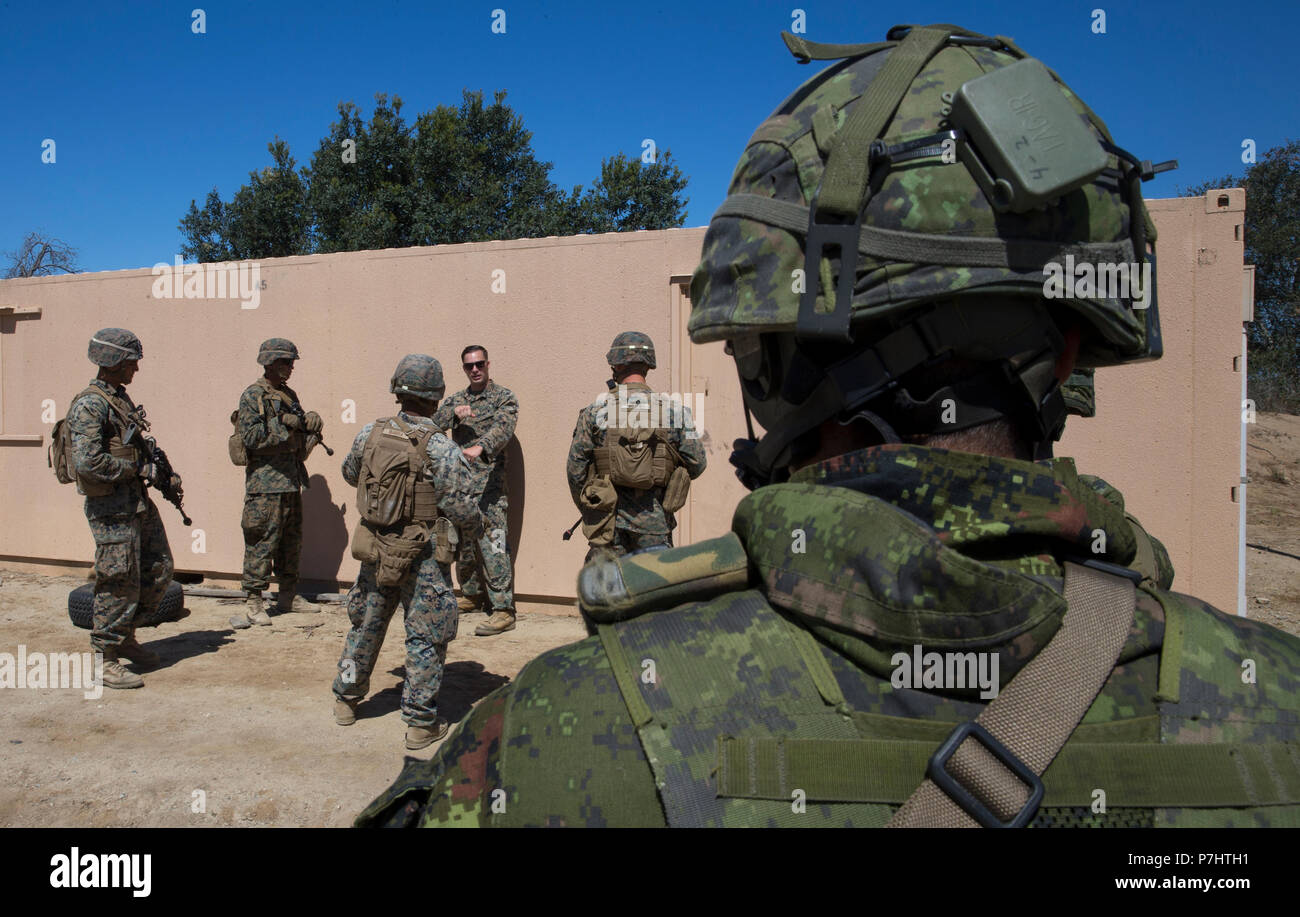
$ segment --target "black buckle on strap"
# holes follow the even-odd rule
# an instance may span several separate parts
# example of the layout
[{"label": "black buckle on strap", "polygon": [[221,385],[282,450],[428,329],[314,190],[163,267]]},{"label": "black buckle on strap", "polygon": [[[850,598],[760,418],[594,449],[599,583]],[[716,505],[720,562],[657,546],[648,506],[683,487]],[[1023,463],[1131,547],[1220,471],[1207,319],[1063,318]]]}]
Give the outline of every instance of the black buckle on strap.
[{"label": "black buckle on strap", "polygon": [[[927,777],[943,790],[947,796],[984,827],[1018,828],[1027,825],[1035,816],[1043,798],[1044,788],[1040,778],[986,729],[975,721],[969,721],[958,725],[930,759],[927,768]],[[968,738],[973,737],[1030,789],[1030,796],[1022,808],[1011,820],[1004,822],[961,784],[945,768],[946,763],[958,747]]]},{"label": "black buckle on strap", "polygon": [[[861,215],[857,216],[852,222],[830,220],[820,221],[815,208],[811,211],[806,241],[804,291],[801,296],[795,334],[799,341],[812,343],[833,342],[850,342],[852,338],[850,331],[853,290],[856,274],[856,266],[861,227]],[[840,269],[835,291],[832,311],[826,315],[815,312],[817,295],[821,287],[820,271],[823,249],[839,249]]]}]

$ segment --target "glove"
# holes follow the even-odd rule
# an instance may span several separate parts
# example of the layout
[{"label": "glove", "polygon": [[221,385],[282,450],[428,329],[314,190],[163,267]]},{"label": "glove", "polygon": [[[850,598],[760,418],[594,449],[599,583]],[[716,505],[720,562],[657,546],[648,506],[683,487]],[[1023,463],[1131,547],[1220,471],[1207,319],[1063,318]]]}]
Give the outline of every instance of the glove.
[{"label": "glove", "polygon": [[315,412],[306,412],[303,427],[309,433],[319,433],[323,428],[323,422],[319,414]]},{"label": "glove", "polygon": [[142,479],[148,482],[153,482],[156,478],[158,474],[157,466],[153,463],[146,462],[140,466],[139,475]]},{"label": "glove", "polygon": [[285,412],[280,417],[283,426],[291,430],[299,430],[302,426],[302,420],[295,414]]},{"label": "glove", "polygon": [[171,488],[179,494],[182,492],[182,480],[179,475],[173,474],[170,480],[171,484]]}]

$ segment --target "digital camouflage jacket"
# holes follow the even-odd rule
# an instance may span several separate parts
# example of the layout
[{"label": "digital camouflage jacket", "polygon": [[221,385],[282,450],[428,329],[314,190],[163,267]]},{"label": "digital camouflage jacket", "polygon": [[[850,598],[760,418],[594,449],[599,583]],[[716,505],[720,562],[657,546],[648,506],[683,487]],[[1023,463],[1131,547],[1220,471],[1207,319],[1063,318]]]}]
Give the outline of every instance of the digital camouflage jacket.
[{"label": "digital camouflage jacket", "polygon": [[[459,448],[440,432],[436,431],[428,439],[426,447],[429,462],[425,467],[423,480],[434,485],[439,514],[447,517],[455,524],[462,538],[477,538],[482,534],[483,520],[476,497],[475,478],[468,461]],[[352,487],[357,487],[366,442],[374,426],[373,422],[363,425],[342,465],[342,473],[345,480]],[[431,419],[401,411],[395,415],[406,423],[427,428],[435,426]]]},{"label": "digital camouflage jacket", "polygon": [[288,404],[298,402],[298,397],[292,388],[275,389],[263,375],[245,390],[240,398],[237,417],[238,431],[248,452],[246,471],[246,494],[296,492],[307,485],[307,477],[301,454],[303,434],[287,427],[281,421],[281,416],[289,411]]},{"label": "digital camouflage jacket", "polygon": [[[135,462],[109,454],[109,441],[114,435],[125,436],[126,427],[104,399],[93,395],[87,395],[77,399],[70,405],[67,418],[77,473],[94,481],[115,485],[112,492],[103,496],[86,496],[84,510],[89,519],[122,514],[133,514],[145,511],[147,498]],[[101,390],[106,397],[115,399],[120,409],[129,414],[135,407],[124,387],[111,385],[94,378],[88,386]]]},{"label": "digital camouflage jacket", "polygon": [[1126,518],[1120,495],[1101,480],[1081,480],[1070,458],[1035,463],[904,445],[864,449],[798,471],[789,483],[761,488],[740,502],[730,535],[696,545],[593,563],[579,577],[580,605],[598,635],[535,658],[511,684],[485,697],[429,762],[411,761],[391,788],[357,818],[360,825],[491,826],[636,826],[683,825],[882,826],[921,782],[928,757],[957,724],[976,718],[985,705],[975,689],[927,690],[894,685],[893,655],[901,650],[996,652],[1002,687],[1054,636],[1065,612],[1062,557],[1087,557],[1105,539],[1099,559],[1128,567],[1148,557],[1130,632],[1113,671],[1065,748],[1042,776],[1047,794],[1033,824],[1040,826],[1298,825],[1300,814],[1300,639],[1158,586],[1172,574],[1165,553]]},{"label": "digital camouflage jacket", "polygon": [[[462,449],[480,444],[484,450],[479,460],[471,465],[480,476],[480,491],[505,492],[507,468],[505,448],[514,433],[518,417],[518,400],[511,391],[490,380],[481,392],[475,393],[466,388],[449,396],[439,407],[431,420],[439,430],[451,429],[451,437]],[[467,405],[473,409],[474,416],[462,419],[455,416],[455,407]],[[487,468],[486,476],[475,466],[480,463]]]},{"label": "digital camouflage jacket", "polygon": [[[594,448],[605,444],[605,430],[618,424],[618,389],[613,389],[580,411],[575,427],[566,466],[567,478],[574,503],[581,506],[579,497],[587,481],[588,471],[595,462]],[[664,487],[654,487],[642,490],[618,486],[616,528],[644,534],[662,535],[671,532],[676,523],[663,508]],[[691,479],[696,479],[706,469],[707,457],[689,409],[678,402],[665,399],[659,402],[657,424],[647,412],[652,425],[667,429],[670,440],[679,453]],[[629,403],[636,398],[650,398],[656,394],[645,383],[626,383]],[[687,430],[697,435],[686,436]]]}]

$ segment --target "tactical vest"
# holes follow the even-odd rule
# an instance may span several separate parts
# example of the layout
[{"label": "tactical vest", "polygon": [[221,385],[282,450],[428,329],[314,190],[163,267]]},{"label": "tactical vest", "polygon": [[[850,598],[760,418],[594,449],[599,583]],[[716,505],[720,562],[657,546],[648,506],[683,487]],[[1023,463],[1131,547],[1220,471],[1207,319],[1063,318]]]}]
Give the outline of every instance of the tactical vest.
[{"label": "tactical vest", "polygon": [[426,447],[434,430],[408,424],[395,416],[376,420],[365,443],[357,487],[357,507],[362,521],[379,528],[412,523],[432,522],[438,517],[435,486],[419,478],[429,462]]},{"label": "tactical vest", "polygon": [[[700,544],[588,566],[579,582],[580,604],[597,631],[658,786],[666,818],[672,826],[884,826],[924,780],[930,758],[959,723],[865,711],[862,700],[891,693],[891,683],[859,668],[818,639],[790,614],[773,607],[757,587],[752,559],[735,533]],[[1295,642],[1209,610],[1190,599],[1145,586],[1137,594],[1142,603],[1158,602],[1166,621],[1158,668],[1157,715],[1127,717],[1111,703],[1096,703],[1042,776],[1045,792],[1034,826],[1123,826],[1300,825],[1300,718],[1294,686]],[[547,776],[523,767],[508,772],[520,799],[547,792]],[[1255,682],[1242,686],[1245,661]]]},{"label": "tactical vest", "polygon": [[[112,494],[117,485],[90,479],[76,472],[74,452],[71,442],[71,433],[66,417],[57,423],[52,433],[52,441],[47,460],[61,484],[75,481],[79,492],[89,497],[100,497]],[[84,396],[99,396],[110,406],[110,421],[113,431],[107,443],[107,451],[114,457],[126,460],[135,466],[140,460],[140,452],[136,446],[123,444],[123,437],[131,422],[131,406],[115,395],[106,394],[102,388],[92,385],[84,389],[73,398],[69,410]]]},{"label": "tactical vest", "polygon": [[[268,416],[268,407],[271,414],[276,417],[289,412],[286,393],[268,386],[266,391],[259,393],[258,398],[259,415],[264,418]],[[303,449],[303,438],[299,431],[294,431],[294,435],[284,442],[252,450],[251,456],[267,456],[288,453],[297,453]],[[239,449],[233,441],[240,436],[237,424],[238,411],[232,413],[232,423],[236,425],[229,444],[230,458],[235,465],[246,465],[250,451],[243,450],[244,462],[238,461]],[[293,392],[289,392],[288,396],[297,399]],[[238,445],[242,447],[242,437]]]}]

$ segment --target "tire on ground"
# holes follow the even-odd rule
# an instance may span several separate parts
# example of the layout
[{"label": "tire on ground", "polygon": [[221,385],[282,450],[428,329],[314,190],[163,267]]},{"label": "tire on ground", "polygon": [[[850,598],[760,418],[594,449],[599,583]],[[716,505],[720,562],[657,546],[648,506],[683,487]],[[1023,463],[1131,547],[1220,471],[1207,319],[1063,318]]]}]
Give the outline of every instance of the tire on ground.
[{"label": "tire on ground", "polygon": [[[184,594],[182,585],[173,581],[169,586],[155,613],[151,615],[141,615],[136,622],[136,627],[155,627],[162,623],[181,619],[180,613],[184,603]],[[71,591],[68,600],[68,611],[71,622],[78,627],[91,630],[93,622],[93,606],[94,588],[93,584],[86,584]]]}]

